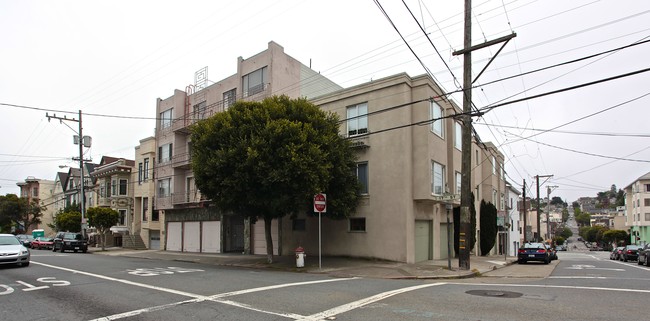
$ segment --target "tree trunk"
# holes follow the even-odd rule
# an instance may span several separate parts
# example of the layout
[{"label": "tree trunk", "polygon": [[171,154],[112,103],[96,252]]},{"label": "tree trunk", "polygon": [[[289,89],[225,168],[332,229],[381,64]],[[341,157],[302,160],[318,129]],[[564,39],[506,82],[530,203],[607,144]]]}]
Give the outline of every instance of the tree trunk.
[{"label": "tree trunk", "polygon": [[106,238],[105,231],[103,230],[101,230],[100,238],[102,249],[102,251],[105,251],[105,242]]},{"label": "tree trunk", "polygon": [[269,264],[273,263],[273,245],[271,229],[272,229],[272,218],[265,217],[264,219],[265,227],[265,233],[267,252],[267,259]]}]

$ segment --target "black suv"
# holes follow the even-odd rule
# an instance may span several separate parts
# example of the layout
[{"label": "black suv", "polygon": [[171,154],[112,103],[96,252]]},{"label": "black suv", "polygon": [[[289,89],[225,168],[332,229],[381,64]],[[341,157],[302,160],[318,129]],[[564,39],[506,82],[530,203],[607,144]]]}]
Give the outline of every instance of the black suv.
[{"label": "black suv", "polygon": [[80,233],[66,232],[58,232],[55,237],[53,241],[53,252],[59,251],[63,252],[67,250],[71,250],[75,252],[81,251],[86,254],[88,246],[87,240],[82,237],[84,236]]}]

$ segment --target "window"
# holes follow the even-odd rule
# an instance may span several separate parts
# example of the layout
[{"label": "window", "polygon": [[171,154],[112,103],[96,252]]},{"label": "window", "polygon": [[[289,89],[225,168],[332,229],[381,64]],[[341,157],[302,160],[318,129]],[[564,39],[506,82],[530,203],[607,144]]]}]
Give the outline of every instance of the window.
[{"label": "window", "polygon": [[495,175],[497,174],[497,168],[496,159],[493,155],[492,158],[492,174]]},{"label": "window", "polygon": [[367,103],[363,103],[356,105],[347,107],[347,118],[348,136],[353,136],[368,133],[368,121],[367,114],[368,112]]},{"label": "window", "polygon": [[459,150],[462,150],[462,127],[460,123],[458,122],[454,122],[454,130],[455,128],[454,135],[454,147]]},{"label": "window", "polygon": [[128,181],[127,179],[120,179],[119,182],[119,195],[121,196],[125,196],[127,195],[127,191]]},{"label": "window", "polygon": [[444,120],[442,119],[443,115],[443,111],[442,107],[437,104],[438,103],[432,101],[430,108],[430,116],[432,120],[434,120],[431,124],[431,131],[442,138],[444,138],[444,128],[443,124]]},{"label": "window", "polygon": [[362,194],[368,194],[369,189],[368,174],[368,163],[358,163],[357,166],[356,171],[356,175],[358,179],[362,186],[362,188],[360,192]]},{"label": "window", "polygon": [[148,220],[148,197],[143,197],[142,200],[142,221],[145,222]]},{"label": "window", "polygon": [[305,231],[306,229],[306,220],[304,219],[293,219],[292,222],[292,230],[295,231]]},{"label": "window", "polygon": [[645,213],[645,221],[650,221],[650,213]]},{"label": "window", "polygon": [[167,110],[160,113],[160,123],[161,129],[164,129],[170,127],[172,122],[172,110],[171,108]]},{"label": "window", "polygon": [[159,163],[165,163],[170,161],[172,156],[172,143],[168,143],[170,144],[166,144],[159,147],[159,155],[158,160],[159,158]]},{"label": "window", "polygon": [[111,182],[111,195],[118,195],[117,190],[117,180],[113,179]]},{"label": "window", "polygon": [[146,182],[147,181],[149,177],[148,172],[149,174],[149,158],[145,158],[144,160],[143,177],[144,182]]},{"label": "window", "polygon": [[437,195],[442,195],[444,192],[445,182],[444,178],[444,174],[445,166],[433,161],[432,162],[432,194]]},{"label": "window", "polygon": [[171,178],[166,178],[168,179],[163,179],[158,181],[158,197],[169,197],[171,194],[170,188]]},{"label": "window", "polygon": [[152,221],[159,221],[159,212],[158,210],[154,210],[152,214]]},{"label": "window", "polygon": [[499,210],[505,210],[505,196],[502,192],[500,195],[500,206]]},{"label": "window", "polygon": [[223,102],[224,110],[228,108],[234,104],[236,100],[236,89],[232,89],[228,91],[223,93]]},{"label": "window", "polygon": [[267,77],[268,69],[265,65],[265,67],[259,69],[244,76],[242,80],[243,96],[246,97],[251,96],[264,91],[267,81]]},{"label": "window", "polygon": [[122,226],[126,225],[126,218],[127,210],[123,209],[118,209],[119,216],[119,220],[118,224]]},{"label": "window", "polygon": [[456,184],[455,194],[460,195],[461,193],[461,191],[462,175],[460,172],[456,172],[455,174]]},{"label": "window", "polygon": [[105,187],[106,193],[105,197],[110,197],[111,195],[111,185],[110,180],[106,180],[105,183]]},{"label": "window", "polygon": [[139,163],[138,166],[138,184],[141,184],[143,179],[143,163]]},{"label": "window", "polygon": [[650,200],[649,198],[645,198],[644,201],[644,206],[650,206]]},{"label": "window", "polygon": [[32,197],[36,197],[35,198],[39,197],[39,188],[37,187],[33,187],[32,190]]},{"label": "window", "polygon": [[366,219],[364,218],[350,218],[349,221],[349,228],[350,232],[365,232],[366,230]]},{"label": "window", "polygon": [[645,192],[650,192],[650,184],[644,184]]},{"label": "window", "polygon": [[205,119],[206,115],[206,101],[203,101],[199,103],[194,105],[193,107],[194,121]]}]

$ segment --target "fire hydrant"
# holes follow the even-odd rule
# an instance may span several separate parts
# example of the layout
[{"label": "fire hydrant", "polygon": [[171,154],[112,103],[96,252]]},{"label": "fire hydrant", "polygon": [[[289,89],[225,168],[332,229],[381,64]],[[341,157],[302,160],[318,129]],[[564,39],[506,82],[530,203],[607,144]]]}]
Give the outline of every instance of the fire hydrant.
[{"label": "fire hydrant", "polygon": [[300,268],[304,267],[304,263],[306,255],[304,252],[304,249],[301,247],[299,247],[295,249],[296,259],[296,267]]}]

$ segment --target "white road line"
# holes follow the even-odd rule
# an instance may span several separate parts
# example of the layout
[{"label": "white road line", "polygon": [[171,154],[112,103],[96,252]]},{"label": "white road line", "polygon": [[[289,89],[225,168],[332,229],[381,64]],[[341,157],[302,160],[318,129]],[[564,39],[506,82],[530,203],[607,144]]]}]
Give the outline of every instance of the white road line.
[{"label": "white road line", "polygon": [[364,306],[387,298],[399,294],[424,288],[448,284],[446,283],[434,283],[430,284],[426,284],[404,288],[394,290],[385,292],[369,297],[346,304],[334,308],[300,319],[300,321],[310,321],[323,320]]},{"label": "white road line", "polygon": [[620,264],[629,267],[631,267],[647,271],[650,271],[650,269],[641,265],[635,264],[630,264],[623,262],[621,262],[617,260],[612,260],[612,263]]},{"label": "white road line", "polygon": [[296,286],[324,283],[343,281],[359,279],[357,276],[352,278],[328,279],[322,280],[291,283],[268,286],[256,288],[242,290],[236,291],[220,294],[209,296],[209,299],[216,299],[225,297],[251,293],[287,287]]},{"label": "white road line", "polygon": [[512,287],[524,287],[547,288],[570,289],[592,290],[599,291],[627,292],[638,293],[650,293],[650,290],[627,289],[617,288],[592,287],[580,286],[572,286],[550,285],[542,285],[520,284],[498,284],[476,283],[447,283],[453,285],[460,285],[483,286],[489,286]]}]

